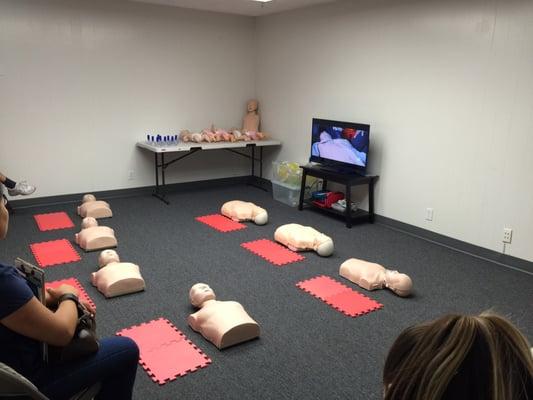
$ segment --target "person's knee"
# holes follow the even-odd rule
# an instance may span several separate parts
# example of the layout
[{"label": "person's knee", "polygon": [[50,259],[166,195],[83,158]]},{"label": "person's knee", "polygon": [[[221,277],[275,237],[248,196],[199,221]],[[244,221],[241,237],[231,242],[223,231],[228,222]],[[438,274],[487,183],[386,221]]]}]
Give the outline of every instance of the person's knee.
[{"label": "person's knee", "polygon": [[139,358],[139,350],[138,346],[135,341],[128,337],[121,337],[121,346],[128,357],[126,358],[133,360],[137,362]]}]

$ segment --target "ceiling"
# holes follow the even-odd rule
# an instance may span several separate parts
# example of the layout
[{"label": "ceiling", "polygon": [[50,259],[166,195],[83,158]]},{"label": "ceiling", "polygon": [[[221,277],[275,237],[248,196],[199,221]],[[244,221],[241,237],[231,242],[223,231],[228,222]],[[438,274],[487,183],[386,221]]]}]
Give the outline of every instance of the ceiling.
[{"label": "ceiling", "polygon": [[274,0],[265,3],[249,0],[130,0],[138,2],[156,4],[186,8],[225,13],[253,16],[261,16],[309,6],[317,4],[333,2],[337,0]]}]

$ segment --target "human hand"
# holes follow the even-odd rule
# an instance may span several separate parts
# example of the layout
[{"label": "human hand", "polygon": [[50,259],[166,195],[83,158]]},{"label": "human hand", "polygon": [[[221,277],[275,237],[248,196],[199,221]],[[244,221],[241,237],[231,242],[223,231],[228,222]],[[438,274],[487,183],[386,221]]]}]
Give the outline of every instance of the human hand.
[{"label": "human hand", "polygon": [[78,296],[79,294],[77,289],[70,285],[64,284],[63,284],[56,288],[47,288],[46,304],[57,304],[58,301],[60,297],[64,294],[70,293],[75,295]]}]

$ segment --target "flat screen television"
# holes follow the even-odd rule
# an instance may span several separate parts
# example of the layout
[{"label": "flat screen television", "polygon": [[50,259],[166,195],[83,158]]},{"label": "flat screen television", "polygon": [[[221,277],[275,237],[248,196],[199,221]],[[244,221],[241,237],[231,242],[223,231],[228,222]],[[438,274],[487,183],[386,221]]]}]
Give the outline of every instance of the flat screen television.
[{"label": "flat screen television", "polygon": [[365,173],[368,161],[370,125],[358,123],[347,122],[319,119],[314,118],[312,121],[312,135],[311,154],[310,161],[320,163],[325,169],[336,170],[340,172],[352,172],[364,175]]}]

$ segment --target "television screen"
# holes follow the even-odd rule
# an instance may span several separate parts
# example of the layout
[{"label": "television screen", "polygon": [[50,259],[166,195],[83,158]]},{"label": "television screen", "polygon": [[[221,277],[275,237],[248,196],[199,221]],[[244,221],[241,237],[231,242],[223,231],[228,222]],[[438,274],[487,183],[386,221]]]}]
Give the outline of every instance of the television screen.
[{"label": "television screen", "polygon": [[369,136],[370,126],[365,124],[317,119],[313,119],[312,126],[312,136],[311,161],[327,164],[339,164],[340,166],[351,167],[361,171],[365,170],[368,162]]}]

